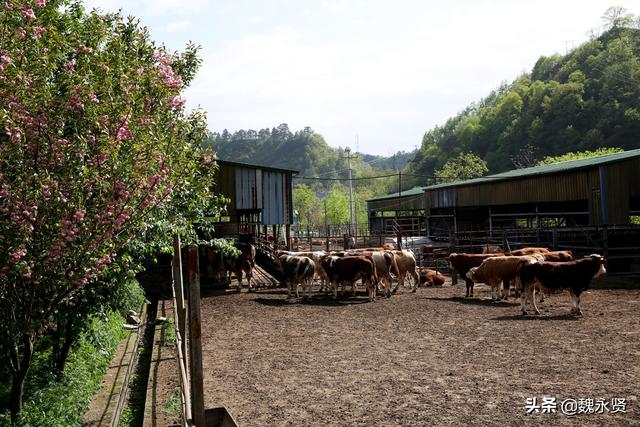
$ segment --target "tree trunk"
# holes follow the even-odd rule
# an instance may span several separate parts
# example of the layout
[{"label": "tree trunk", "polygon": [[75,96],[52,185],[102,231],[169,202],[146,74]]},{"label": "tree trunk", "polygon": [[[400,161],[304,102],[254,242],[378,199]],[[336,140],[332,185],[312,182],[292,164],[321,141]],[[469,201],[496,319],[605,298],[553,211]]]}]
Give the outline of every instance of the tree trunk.
[{"label": "tree trunk", "polygon": [[70,350],[74,341],[75,341],[73,335],[70,333],[66,333],[61,347],[59,347],[58,351],[55,356],[54,367],[57,379],[61,379],[62,378]]},{"label": "tree trunk", "polygon": [[22,408],[22,402],[24,383],[32,358],[34,337],[30,334],[23,334],[22,339],[23,343],[22,354],[22,358],[20,358],[20,350],[16,344],[11,348],[11,355],[13,371],[13,377],[10,400],[10,409],[13,422],[17,422]]}]

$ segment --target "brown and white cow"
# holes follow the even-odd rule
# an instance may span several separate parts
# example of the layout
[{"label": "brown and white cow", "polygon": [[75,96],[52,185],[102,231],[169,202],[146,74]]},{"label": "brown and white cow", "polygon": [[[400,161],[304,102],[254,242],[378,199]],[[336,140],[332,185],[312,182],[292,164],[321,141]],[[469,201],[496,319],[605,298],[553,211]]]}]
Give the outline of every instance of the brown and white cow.
[{"label": "brown and white cow", "polygon": [[523,315],[527,315],[526,308],[527,301],[531,301],[536,314],[540,314],[535,302],[535,289],[551,292],[568,289],[575,306],[570,312],[581,315],[580,296],[589,287],[591,280],[605,274],[606,270],[604,266],[605,258],[595,253],[582,259],[566,262],[548,262],[544,261],[522,266],[519,276],[519,280],[523,289],[523,294],[521,298],[521,311]]},{"label": "brown and white cow", "polygon": [[378,284],[382,284],[385,289],[385,293],[388,298],[391,294],[391,288],[393,279],[391,275],[391,271],[397,271],[398,267],[396,265],[395,257],[392,252],[384,251],[363,251],[359,250],[357,251],[351,251],[334,254],[337,256],[371,256],[374,262],[376,269],[376,275],[378,280]]},{"label": "brown and white cow", "polygon": [[309,296],[309,289],[315,273],[315,263],[311,258],[302,256],[295,256],[282,254],[275,259],[277,259],[287,282],[288,292],[287,297],[291,299],[291,290],[295,287],[296,298],[299,297],[298,285],[303,284],[303,297],[306,298]]},{"label": "brown and white cow", "polygon": [[419,268],[419,274],[420,284],[424,284],[427,286],[442,286],[445,282],[445,276],[439,272],[431,269],[425,268]]},{"label": "brown and white cow", "polygon": [[332,255],[327,255],[322,260],[322,264],[333,286],[335,300],[337,298],[338,286],[342,284],[350,284],[355,295],[355,282],[361,278],[367,289],[370,301],[375,300],[376,296],[377,277],[374,260],[369,256],[348,256],[340,257]]},{"label": "brown and white cow", "polygon": [[[500,287],[503,282],[508,284],[511,280],[515,280],[523,264],[532,263],[543,260],[539,255],[530,255],[526,256],[510,256],[490,257],[486,259],[477,267],[473,267],[467,272],[466,277],[476,283],[485,283],[491,287],[493,300],[497,299],[497,293],[500,289]],[[508,289],[503,289],[502,296],[504,298],[508,297]]]},{"label": "brown and white cow", "polygon": [[396,250],[394,251],[390,251],[394,256],[397,268],[398,282],[392,290],[392,293],[396,292],[398,286],[402,285],[404,286],[405,279],[408,273],[411,278],[411,292],[416,292],[419,283],[419,279],[416,260],[414,254],[408,250]]},{"label": "brown and white cow", "polygon": [[276,251],[276,257],[279,257],[280,255],[303,256],[310,258],[314,261],[315,269],[315,273],[320,282],[320,291],[328,289],[329,283],[329,279],[326,272],[322,266],[321,259],[326,255],[326,251],[301,251],[295,252],[282,250]]},{"label": "brown and white cow", "polygon": [[498,256],[503,256],[503,254],[479,254],[451,253],[448,258],[451,269],[455,270],[465,281],[466,285],[466,292],[465,297],[473,297],[473,293],[474,281],[470,279],[466,276],[468,272],[471,268],[480,266],[485,259]]}]

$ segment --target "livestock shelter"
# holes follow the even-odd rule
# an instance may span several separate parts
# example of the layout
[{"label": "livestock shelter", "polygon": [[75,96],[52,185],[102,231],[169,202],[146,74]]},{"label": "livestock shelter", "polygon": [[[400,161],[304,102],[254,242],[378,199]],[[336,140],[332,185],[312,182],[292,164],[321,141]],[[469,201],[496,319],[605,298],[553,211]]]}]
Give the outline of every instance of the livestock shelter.
[{"label": "livestock shelter", "polygon": [[290,226],[293,222],[292,183],[292,178],[299,171],[223,160],[217,159],[218,169],[216,173],[214,192],[229,198],[226,214],[216,226],[216,233],[220,235],[251,235],[265,238],[271,233],[273,239],[278,240],[278,235],[288,239]]},{"label": "livestock shelter", "polygon": [[429,230],[430,235],[447,235],[452,231],[496,230],[509,228],[602,226],[607,225],[628,225],[640,215],[640,149],[624,152],[515,170],[463,181],[428,186],[424,189]]},{"label": "livestock shelter", "polygon": [[424,187],[417,186],[407,190],[378,197],[367,200],[367,205],[369,221],[369,229],[372,234],[376,234],[395,235],[399,232],[403,234],[414,235],[418,235],[426,232],[426,215],[425,211],[426,207],[426,201],[424,193]]}]

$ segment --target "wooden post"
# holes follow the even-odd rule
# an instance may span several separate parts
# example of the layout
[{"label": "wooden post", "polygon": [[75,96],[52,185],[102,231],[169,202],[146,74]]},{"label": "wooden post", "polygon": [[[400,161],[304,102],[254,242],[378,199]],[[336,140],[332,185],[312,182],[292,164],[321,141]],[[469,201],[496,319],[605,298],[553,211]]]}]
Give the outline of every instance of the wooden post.
[{"label": "wooden post", "polygon": [[[449,237],[449,252],[452,253],[455,251],[455,233],[450,230]],[[458,282],[458,278],[457,271],[451,268],[452,286],[456,286]]]},{"label": "wooden post", "polygon": [[291,226],[290,224],[286,224],[285,229],[286,237],[285,235],[286,242],[286,246],[288,251],[291,251],[291,235],[290,237],[291,231]]},{"label": "wooden post", "polygon": [[[326,253],[330,251],[329,245],[330,237],[330,227],[327,223],[325,226],[326,239],[325,246]],[[326,202],[325,203],[326,205]]]},{"label": "wooden post", "polygon": [[173,237],[174,254],[173,259],[173,276],[177,307],[178,319],[176,319],[178,328],[183,338],[182,345],[182,349],[183,355],[187,355],[186,339],[184,339],[186,336],[186,319],[185,296],[183,282],[182,270],[181,247],[180,237],[176,233]]},{"label": "wooden post", "polygon": [[202,354],[201,331],[200,292],[199,264],[198,255],[198,246],[190,245],[187,250],[188,256],[189,300],[189,315],[190,333],[189,337],[191,384],[192,412],[192,417],[196,426],[205,426],[204,390],[203,381],[203,371]]}]

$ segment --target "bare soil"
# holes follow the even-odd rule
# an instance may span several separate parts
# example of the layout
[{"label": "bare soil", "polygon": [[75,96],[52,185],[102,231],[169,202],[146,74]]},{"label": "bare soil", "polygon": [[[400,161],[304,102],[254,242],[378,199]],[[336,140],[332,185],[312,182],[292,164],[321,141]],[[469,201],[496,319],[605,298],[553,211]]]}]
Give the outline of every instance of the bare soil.
[{"label": "bare soil", "polygon": [[[549,296],[541,316],[519,316],[519,301],[490,302],[490,288],[476,285],[476,298],[464,299],[464,286],[451,287],[449,282],[442,288],[419,288],[416,294],[402,287],[394,297],[369,303],[364,290],[335,302],[329,297],[317,294],[308,302],[286,299],[286,288],[262,288],[253,292],[229,290],[221,294],[203,297],[202,305],[206,408],[225,405],[241,426],[306,425],[374,426],[388,425],[640,425],[640,290],[591,290],[582,297],[583,317],[568,315],[571,305],[568,293]],[[626,413],[583,414],[572,418],[560,413],[560,402],[566,399],[605,399],[626,398]],[[543,397],[557,397],[558,412],[526,415],[526,399],[536,397],[540,402]]]}]

